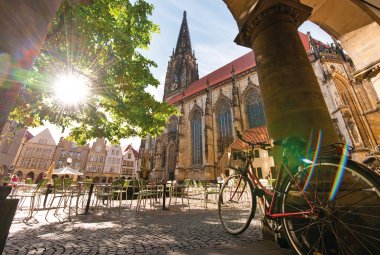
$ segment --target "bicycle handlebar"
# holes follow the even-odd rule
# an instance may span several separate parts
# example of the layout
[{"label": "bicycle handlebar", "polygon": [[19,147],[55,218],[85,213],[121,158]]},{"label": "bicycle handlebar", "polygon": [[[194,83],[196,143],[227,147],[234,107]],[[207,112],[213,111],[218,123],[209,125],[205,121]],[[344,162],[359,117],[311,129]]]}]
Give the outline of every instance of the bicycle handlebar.
[{"label": "bicycle handlebar", "polygon": [[266,150],[267,150],[272,147],[271,144],[263,143],[262,142],[254,143],[250,141],[245,140],[242,135],[239,131],[237,131],[237,135],[238,139],[239,139],[250,146],[251,148],[252,146],[252,149],[256,148],[260,148]]}]

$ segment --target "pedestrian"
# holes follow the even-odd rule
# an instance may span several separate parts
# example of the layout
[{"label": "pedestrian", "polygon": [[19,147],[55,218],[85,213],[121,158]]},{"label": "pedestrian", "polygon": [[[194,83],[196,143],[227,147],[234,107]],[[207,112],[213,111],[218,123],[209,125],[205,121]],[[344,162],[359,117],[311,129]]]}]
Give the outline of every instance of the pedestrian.
[{"label": "pedestrian", "polygon": [[14,182],[18,182],[19,181],[19,177],[18,179],[17,175],[13,174],[15,175],[12,175],[11,181]]}]

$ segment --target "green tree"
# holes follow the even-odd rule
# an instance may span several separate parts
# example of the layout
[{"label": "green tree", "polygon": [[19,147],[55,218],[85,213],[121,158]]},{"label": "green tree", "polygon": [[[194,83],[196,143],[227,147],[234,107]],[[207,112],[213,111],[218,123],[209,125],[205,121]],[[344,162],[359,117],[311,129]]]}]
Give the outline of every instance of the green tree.
[{"label": "green tree", "polygon": [[[39,126],[45,121],[56,124],[64,129],[72,127],[68,138],[82,144],[95,137],[105,137],[111,141],[117,141],[123,138],[137,135],[144,136],[148,134],[155,135],[161,132],[166,123],[168,117],[175,113],[175,108],[164,103],[156,101],[153,96],[144,90],[149,86],[158,86],[159,82],[154,78],[149,69],[157,64],[141,55],[141,50],[148,47],[153,33],[159,32],[159,28],[148,19],[153,10],[153,6],[142,0],[131,1],[127,0],[97,0],[88,5],[74,5],[67,1],[62,5],[49,31],[40,55],[36,59],[32,70],[28,75],[28,79],[17,101],[16,107],[10,115],[11,118],[28,126]],[[77,105],[65,105],[55,99],[52,89],[52,84],[58,75],[63,72],[82,74],[89,81],[91,93],[85,101]]]}]

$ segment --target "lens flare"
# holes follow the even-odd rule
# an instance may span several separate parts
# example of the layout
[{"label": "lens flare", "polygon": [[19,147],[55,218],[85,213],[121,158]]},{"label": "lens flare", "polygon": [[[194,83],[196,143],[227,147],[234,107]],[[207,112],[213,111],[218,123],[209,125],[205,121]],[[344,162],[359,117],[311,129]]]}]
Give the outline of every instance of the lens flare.
[{"label": "lens flare", "polygon": [[[313,160],[311,161],[312,165],[307,177],[303,188],[303,192],[305,192],[309,185],[312,177],[313,176],[316,164],[315,163],[317,160],[319,155],[321,144],[322,136],[322,132],[320,129],[318,136],[318,141],[317,146],[314,153]],[[308,159],[302,160],[307,163],[308,162],[304,161]]]},{"label": "lens flare", "polygon": [[347,163],[349,148],[348,144],[345,144],[343,148],[343,152],[342,153],[338,171],[337,172],[335,176],[333,184],[330,192],[329,199],[330,202],[334,200],[337,193],[339,189],[340,185],[342,181],[345,170],[346,163]]},{"label": "lens flare", "polygon": [[70,73],[66,73],[68,74],[63,74],[59,76],[56,82],[54,83],[53,87],[55,98],[65,105],[76,105],[85,101],[89,93],[88,80],[83,76],[78,74]]}]

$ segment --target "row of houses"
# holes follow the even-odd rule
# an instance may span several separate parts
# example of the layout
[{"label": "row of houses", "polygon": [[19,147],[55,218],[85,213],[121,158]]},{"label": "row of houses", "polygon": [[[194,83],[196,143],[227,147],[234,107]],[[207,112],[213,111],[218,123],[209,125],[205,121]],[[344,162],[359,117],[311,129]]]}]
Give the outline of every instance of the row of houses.
[{"label": "row of houses", "polygon": [[16,174],[20,179],[27,178],[32,178],[35,182],[43,178],[44,174],[52,163],[55,162],[55,168],[60,168],[69,165],[73,168],[82,172],[86,178],[91,178],[96,182],[110,182],[117,178],[136,178],[138,175],[138,152],[130,145],[123,148],[119,145],[108,144],[105,138],[97,138],[91,146],[88,144],[81,146],[76,145],[75,143],[61,138],[57,145],[48,128],[34,136],[24,127],[19,127],[17,123],[13,121],[8,121],[0,137],[0,167],[6,172]]}]

